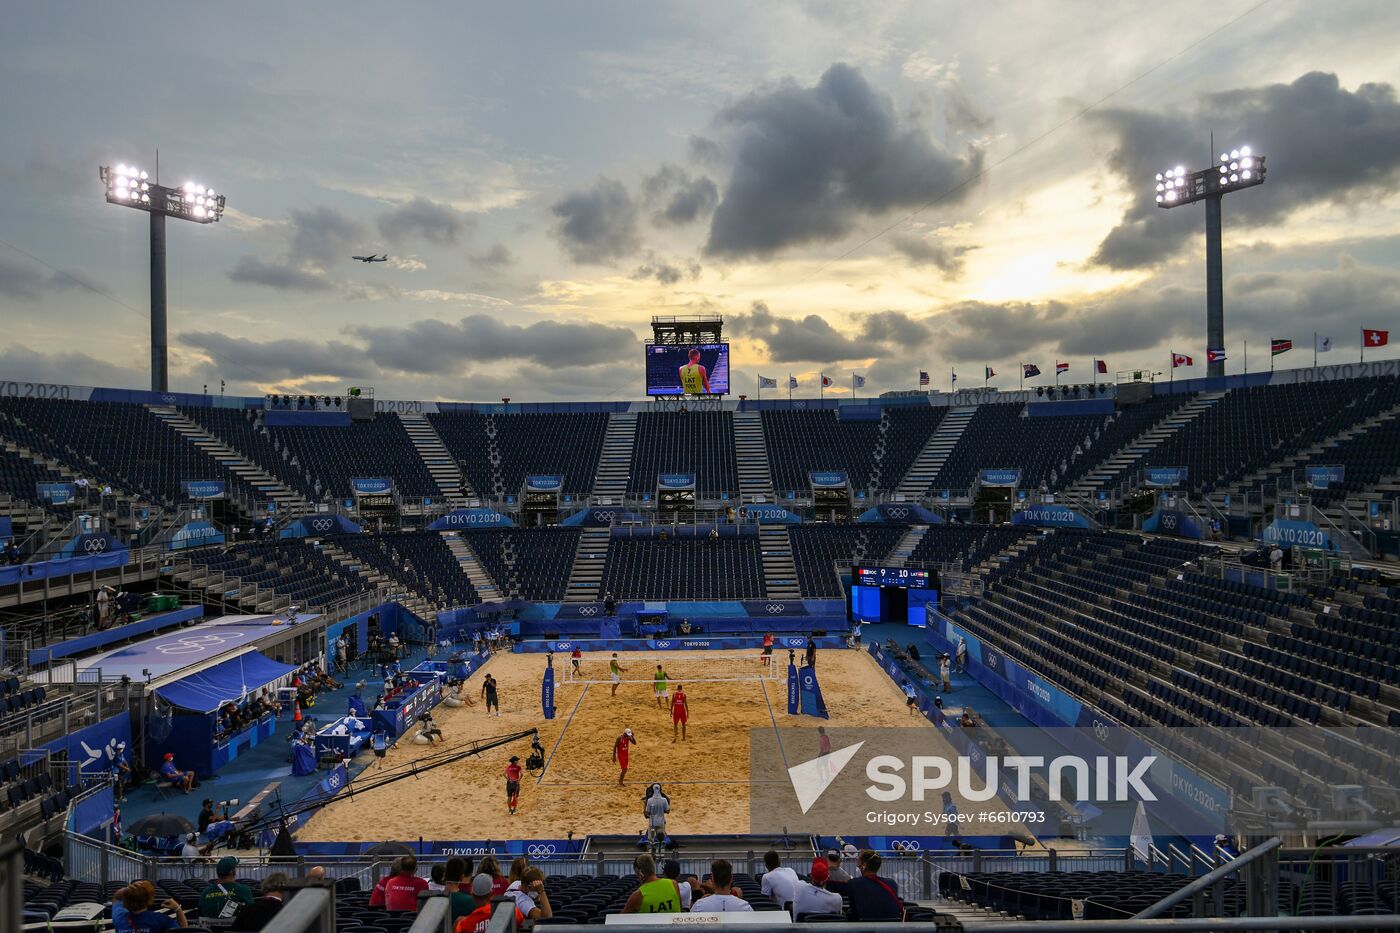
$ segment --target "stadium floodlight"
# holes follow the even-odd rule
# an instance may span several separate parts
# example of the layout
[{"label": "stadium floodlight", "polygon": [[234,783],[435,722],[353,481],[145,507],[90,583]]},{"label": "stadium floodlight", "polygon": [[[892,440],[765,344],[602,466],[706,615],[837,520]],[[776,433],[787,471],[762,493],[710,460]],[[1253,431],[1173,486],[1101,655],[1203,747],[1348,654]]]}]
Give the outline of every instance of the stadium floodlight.
[{"label": "stadium floodlight", "polygon": [[[1179,164],[1154,175],[1155,201],[1158,207],[1172,208],[1202,201],[1206,203],[1207,348],[1224,348],[1222,235],[1221,230],[1221,202],[1225,194],[1262,184],[1266,176],[1265,156],[1254,154],[1249,145],[1221,152],[1218,164],[1200,171],[1188,172]],[[1207,363],[1207,376],[1224,376],[1224,359]]]},{"label": "stadium floodlight", "polygon": [[107,202],[145,211],[150,215],[150,259],[152,391],[168,392],[166,317],[166,277],[165,220],[167,216],[202,224],[214,223],[220,220],[225,208],[225,197],[207,186],[191,181],[177,187],[165,187],[150,177],[147,171],[128,163],[120,163],[114,166],[99,166],[99,175],[105,187]]}]

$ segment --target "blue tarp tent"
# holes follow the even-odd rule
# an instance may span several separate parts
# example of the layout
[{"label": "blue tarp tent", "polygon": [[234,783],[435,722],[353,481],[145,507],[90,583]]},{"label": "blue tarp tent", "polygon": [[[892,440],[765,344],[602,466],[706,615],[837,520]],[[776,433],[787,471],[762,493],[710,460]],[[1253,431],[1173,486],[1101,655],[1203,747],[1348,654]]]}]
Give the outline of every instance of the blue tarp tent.
[{"label": "blue tarp tent", "polygon": [[158,688],[156,692],[163,700],[178,708],[198,713],[213,713],[227,702],[236,702],[248,693],[252,693],[292,672],[296,667],[275,661],[256,651],[251,651]]}]

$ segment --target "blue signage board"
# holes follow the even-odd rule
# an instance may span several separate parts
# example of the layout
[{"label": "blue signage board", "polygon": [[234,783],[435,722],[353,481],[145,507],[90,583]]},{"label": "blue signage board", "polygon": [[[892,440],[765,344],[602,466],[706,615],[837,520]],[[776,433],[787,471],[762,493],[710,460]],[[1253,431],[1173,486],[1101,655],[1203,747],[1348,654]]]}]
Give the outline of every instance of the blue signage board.
[{"label": "blue signage board", "polygon": [[1182,485],[1187,480],[1188,468],[1184,467],[1147,467],[1144,472],[1146,485],[1160,487],[1174,487]]},{"label": "blue signage board", "polygon": [[800,516],[786,509],[776,505],[753,504],[743,506],[741,510],[741,516],[744,521],[762,524],[798,524],[802,522]]},{"label": "blue signage board", "polygon": [[849,485],[846,471],[824,470],[809,472],[809,481],[813,487],[839,488]]},{"label": "blue signage board", "polygon": [[1204,538],[1204,532],[1193,516],[1175,509],[1158,508],[1141,526],[1141,531],[1199,539]]},{"label": "blue signage board", "polygon": [[360,495],[371,494],[383,494],[391,491],[393,487],[391,477],[357,477],[351,479],[352,488],[355,494]]},{"label": "blue signage board", "polygon": [[563,475],[527,475],[525,479],[525,486],[528,491],[541,492],[550,492],[562,489]]},{"label": "blue signage board", "polygon": [[1086,518],[1067,506],[1055,504],[1040,504],[1017,510],[1011,515],[1011,525],[1031,525],[1043,527],[1066,527],[1086,529],[1092,527]]},{"label": "blue signage board", "polygon": [[1311,489],[1326,489],[1334,484],[1343,482],[1345,477],[1345,468],[1341,465],[1322,465],[1320,466],[1307,466],[1305,472],[1307,484]]},{"label": "blue signage board", "polygon": [[76,497],[76,488],[73,483],[61,482],[40,482],[36,484],[37,498],[55,505],[62,505],[72,502]]},{"label": "blue signage board", "polygon": [[696,476],[692,473],[664,473],[658,475],[657,486],[662,489],[675,489],[679,490],[694,489],[696,485]]},{"label": "blue signage board", "polygon": [[1314,523],[1305,521],[1280,519],[1274,521],[1264,529],[1262,540],[1267,544],[1277,544],[1283,547],[1297,546],[1307,548],[1315,548],[1331,551],[1339,550],[1338,546],[1330,540],[1329,535]]},{"label": "blue signage board", "polygon": [[981,485],[996,487],[1014,487],[1019,485],[1021,476],[1021,469],[1003,468],[979,470],[979,481]]},{"label": "blue signage board", "polygon": [[221,480],[188,480],[181,483],[182,491],[191,499],[202,500],[223,498],[226,494],[226,483]]},{"label": "blue signage board", "polygon": [[514,527],[514,521],[506,515],[495,510],[486,508],[474,508],[470,509],[456,509],[441,516],[428,526],[430,530],[447,530],[473,528]]},{"label": "blue signage board", "polygon": [[225,539],[223,532],[207,520],[194,520],[187,523],[175,532],[169,543],[170,550],[176,550],[212,544],[219,544],[224,543]]}]

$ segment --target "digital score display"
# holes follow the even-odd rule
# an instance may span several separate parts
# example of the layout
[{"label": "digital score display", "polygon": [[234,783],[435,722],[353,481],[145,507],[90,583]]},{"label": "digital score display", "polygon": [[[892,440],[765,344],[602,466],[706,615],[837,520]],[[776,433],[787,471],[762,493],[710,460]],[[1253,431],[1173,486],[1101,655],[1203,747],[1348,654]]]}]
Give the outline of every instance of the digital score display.
[{"label": "digital score display", "polygon": [[932,589],[929,571],[916,569],[891,567],[863,567],[859,566],[854,568],[854,584],[860,586],[897,587],[915,589]]}]

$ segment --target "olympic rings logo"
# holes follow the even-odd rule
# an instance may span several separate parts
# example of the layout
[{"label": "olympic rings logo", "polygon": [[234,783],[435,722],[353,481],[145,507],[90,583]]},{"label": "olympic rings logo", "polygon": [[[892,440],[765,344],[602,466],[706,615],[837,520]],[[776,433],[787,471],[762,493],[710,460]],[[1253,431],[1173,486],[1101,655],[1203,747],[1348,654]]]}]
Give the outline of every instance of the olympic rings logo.
[{"label": "olympic rings logo", "polygon": [[1161,518],[1161,523],[1164,528],[1170,530],[1175,528],[1177,524],[1177,515],[1168,513],[1170,514],[1164,514]]},{"label": "olympic rings logo", "polygon": [[559,651],[570,649],[573,645],[569,642],[556,642],[555,645],[556,650],[561,650]]},{"label": "olympic rings logo", "polygon": [[765,606],[765,611],[771,614],[779,614],[785,612],[785,605],[778,603],[779,604],[770,603]]},{"label": "olympic rings logo", "polygon": [[99,538],[90,538],[83,542],[83,549],[88,553],[94,554],[102,552],[107,549],[107,540]]},{"label": "olympic rings logo", "polygon": [[312,522],[313,531],[326,531],[332,528],[333,524],[330,519],[317,519]]},{"label": "olympic rings logo", "polygon": [[788,637],[783,640],[786,647],[797,648],[805,647],[805,643],[806,639],[801,637]]},{"label": "olympic rings logo", "polygon": [[913,839],[906,839],[904,840],[892,840],[891,847],[894,851],[919,851],[921,847],[920,841]]},{"label": "olympic rings logo", "polygon": [[664,649],[671,647],[671,642],[667,640],[660,640],[655,642],[655,645],[657,648]]},{"label": "olympic rings logo", "polygon": [[1095,736],[1102,742],[1107,740],[1108,736],[1108,726],[1099,719],[1094,719],[1092,726]]},{"label": "olympic rings logo", "polygon": [[168,404],[174,404],[176,401],[176,396],[168,394],[162,396],[163,401]]},{"label": "olympic rings logo", "polygon": [[230,632],[227,636],[219,634],[210,634],[194,636],[188,635],[171,642],[156,646],[161,654],[172,655],[202,653],[210,649],[224,644],[232,638],[242,636],[242,632]]},{"label": "olympic rings logo", "polygon": [[891,507],[886,511],[889,517],[898,519],[907,518],[909,515],[909,510],[904,507]]},{"label": "olympic rings logo", "polygon": [[532,844],[526,847],[526,855],[530,857],[540,857],[551,856],[557,854],[557,847],[553,844]]},{"label": "olympic rings logo", "polygon": [[594,519],[597,521],[611,523],[615,517],[615,513],[611,511],[594,511]]},{"label": "olympic rings logo", "polygon": [[591,616],[596,615],[598,608],[592,605],[581,606],[579,611],[581,616]]}]

